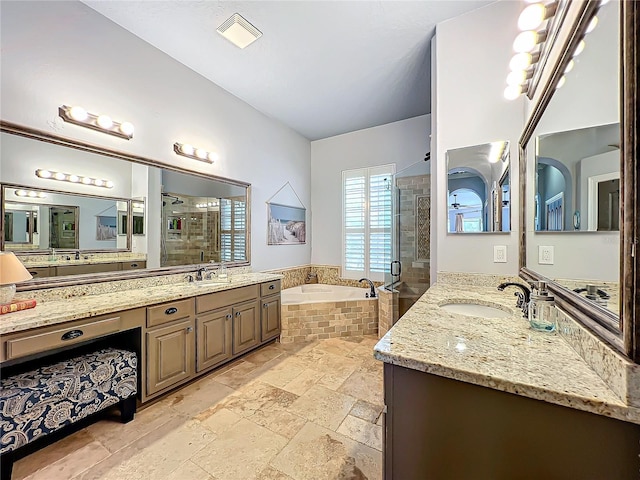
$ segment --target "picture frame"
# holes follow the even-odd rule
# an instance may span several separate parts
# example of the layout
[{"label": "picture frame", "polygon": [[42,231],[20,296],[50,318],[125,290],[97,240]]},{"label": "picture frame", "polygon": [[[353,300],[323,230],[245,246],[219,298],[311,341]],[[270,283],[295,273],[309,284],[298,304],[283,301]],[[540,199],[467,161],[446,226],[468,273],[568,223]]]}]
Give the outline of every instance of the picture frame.
[{"label": "picture frame", "polygon": [[117,236],[117,216],[96,216],[96,240],[101,241],[109,241],[116,240]]},{"label": "picture frame", "polygon": [[267,203],[267,213],[268,217],[267,232],[267,245],[299,245],[306,244],[306,209],[302,207],[297,207],[273,203]]}]

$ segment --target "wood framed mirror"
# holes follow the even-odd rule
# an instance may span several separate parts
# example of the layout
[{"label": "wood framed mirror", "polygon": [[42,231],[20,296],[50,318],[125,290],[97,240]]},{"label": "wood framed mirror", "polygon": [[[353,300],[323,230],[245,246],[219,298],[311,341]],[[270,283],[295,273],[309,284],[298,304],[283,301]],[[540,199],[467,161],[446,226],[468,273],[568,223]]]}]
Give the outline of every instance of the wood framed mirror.
[{"label": "wood framed mirror", "polygon": [[[640,234],[640,187],[638,183],[638,112],[640,108],[638,101],[639,78],[638,67],[640,3],[632,1],[613,2],[585,1],[576,4],[577,12],[568,33],[554,65],[545,65],[552,70],[538,100],[533,108],[520,140],[520,225],[521,229],[520,276],[528,281],[547,280],[559,307],[620,353],[640,364],[640,265],[638,249]],[[589,159],[583,165],[566,170],[577,176],[570,181],[573,193],[563,188],[566,211],[558,216],[569,231],[535,231],[536,219],[539,227],[544,224],[536,207],[536,193],[541,207],[546,205],[536,181],[539,152],[540,138],[547,134],[563,132],[563,141],[577,135],[584,139],[585,132],[575,133],[586,128],[593,128],[585,134],[591,138],[619,131],[619,143],[609,141],[591,154],[581,153],[580,160]],[[584,202],[574,192],[588,185],[587,170],[596,164],[602,170],[591,175],[591,180],[603,174],[611,182],[619,171],[619,194],[615,200],[619,201],[619,233],[613,228],[605,232],[596,225],[577,235],[582,223],[598,216],[589,210],[589,196]],[[582,97],[573,99],[571,113],[580,119],[569,127],[556,119],[545,121],[572,94],[565,91],[572,82],[582,85]],[[591,46],[593,52],[577,61],[574,55],[596,13],[600,19],[601,34],[614,32],[613,37],[597,39],[590,34],[586,39],[586,54]],[[597,69],[603,70],[609,81],[600,82],[593,76]],[[616,158],[606,166],[600,155]],[[563,79],[572,61],[575,72]],[[605,44],[612,45],[615,51],[601,51]],[[618,63],[614,71],[608,71],[612,59]],[[554,246],[557,266],[547,265],[553,258]],[[603,57],[599,60],[595,54],[598,50]],[[589,118],[594,111],[599,119]],[[610,212],[616,208],[615,203],[609,207]],[[604,82],[611,88],[604,91]],[[585,295],[588,286],[592,295]],[[591,112],[580,111],[587,106]],[[589,66],[588,58],[596,62]]]},{"label": "wood framed mirror", "polygon": [[[250,218],[251,187],[249,183],[191,171],[151,159],[118,151],[0,120],[2,180],[0,184],[0,249],[14,250],[29,270],[37,273],[33,280],[17,285],[18,291],[189,272],[200,266],[225,264],[229,266],[250,265]],[[80,181],[87,176],[109,180],[111,188],[100,188]],[[52,205],[63,205],[55,219],[60,219],[53,229],[53,220],[45,222],[53,209]],[[37,172],[43,169],[49,172],[64,172],[65,178],[40,177]],[[18,191],[31,192],[34,197],[16,197]],[[59,233],[55,238],[47,233],[54,231]]]}]

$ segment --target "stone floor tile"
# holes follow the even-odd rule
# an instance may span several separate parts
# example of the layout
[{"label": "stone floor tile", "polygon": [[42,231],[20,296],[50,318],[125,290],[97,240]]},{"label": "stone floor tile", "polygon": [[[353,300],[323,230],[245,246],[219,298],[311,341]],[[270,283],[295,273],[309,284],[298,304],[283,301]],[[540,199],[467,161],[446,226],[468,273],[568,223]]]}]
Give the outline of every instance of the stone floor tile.
[{"label": "stone floor tile", "polygon": [[315,349],[334,354],[342,356],[346,356],[354,350],[358,345],[358,343],[354,342],[345,341],[341,338],[330,338],[320,343]]},{"label": "stone floor tile", "polygon": [[243,360],[251,363],[258,366],[261,366],[268,362],[287,354],[272,344],[258,349],[254,351],[243,357]]},{"label": "stone floor tile", "polygon": [[13,467],[12,480],[21,480],[29,475],[50,465],[62,459],[66,456],[80,449],[86,445],[96,440],[85,428],[74,433],[15,462]]},{"label": "stone floor tile", "polygon": [[220,404],[224,407],[242,417],[249,417],[259,410],[276,409],[283,409],[289,407],[299,396],[261,381],[255,381],[245,386],[236,392]]},{"label": "stone floor tile", "polygon": [[271,463],[272,466],[290,476],[295,480],[378,480],[382,478],[382,458],[381,453],[371,448],[330,430],[309,422],[301,430],[277,456]]},{"label": "stone floor tile", "polygon": [[290,382],[281,388],[287,391],[291,392],[298,395],[302,395],[307,391],[314,385],[322,378],[324,374],[312,369],[307,369],[302,372]]},{"label": "stone floor tile", "polygon": [[182,464],[167,477],[166,480],[216,480],[204,470],[200,467],[191,461],[187,461]]},{"label": "stone floor tile", "polygon": [[383,391],[383,381],[382,377],[377,375],[358,372],[354,372],[342,384],[337,391],[374,404],[384,404]]},{"label": "stone floor tile", "polygon": [[336,430],[356,402],[355,398],[334,391],[318,385],[314,385],[306,393],[290,405],[288,411],[332,430]]},{"label": "stone floor tile", "polygon": [[371,423],[376,423],[383,409],[383,406],[370,403],[363,400],[358,400],[349,413],[349,415],[359,418]]},{"label": "stone floor tile", "polygon": [[238,388],[245,384],[252,379],[251,373],[258,368],[258,365],[246,361],[242,361],[233,368],[215,376],[215,381],[234,389]]},{"label": "stone floor tile", "polygon": [[255,479],[275,456],[287,443],[288,439],[245,419],[241,419],[233,428],[226,431],[213,441],[207,445],[206,449],[195,455],[190,459],[196,464],[205,470],[216,479],[226,480],[237,479],[248,480]]},{"label": "stone floor tile", "polygon": [[291,477],[279,471],[271,466],[267,466],[256,478],[256,480],[293,480]]},{"label": "stone floor tile", "polygon": [[261,374],[256,378],[262,382],[281,388],[288,384],[305,370],[307,369],[307,365],[294,357],[290,357],[285,359],[270,369],[261,373]]},{"label": "stone floor tile", "polygon": [[93,441],[78,449],[45,467],[36,471],[24,478],[26,480],[67,480],[75,477],[109,456],[110,452],[99,442]]},{"label": "stone floor tile", "polygon": [[235,425],[242,417],[231,411],[225,408],[221,408],[212,415],[201,421],[203,425],[217,435],[219,435]]},{"label": "stone floor tile", "polygon": [[348,415],[336,431],[358,442],[380,451],[382,450],[382,427],[354,416]]},{"label": "stone floor tile", "polygon": [[259,409],[252,415],[247,418],[255,423],[289,439],[294,437],[307,421],[305,419],[288,411],[271,408]]}]

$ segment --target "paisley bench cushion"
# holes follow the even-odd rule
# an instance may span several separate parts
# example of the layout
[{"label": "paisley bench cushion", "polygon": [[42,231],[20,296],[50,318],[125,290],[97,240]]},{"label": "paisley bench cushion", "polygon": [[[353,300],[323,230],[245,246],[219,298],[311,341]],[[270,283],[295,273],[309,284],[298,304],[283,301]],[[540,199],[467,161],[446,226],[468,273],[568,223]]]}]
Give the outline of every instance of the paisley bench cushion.
[{"label": "paisley bench cushion", "polygon": [[135,353],[124,350],[108,348],[90,354],[84,355],[0,380],[0,453],[11,451],[107,407],[113,405],[137,393],[137,358]]}]

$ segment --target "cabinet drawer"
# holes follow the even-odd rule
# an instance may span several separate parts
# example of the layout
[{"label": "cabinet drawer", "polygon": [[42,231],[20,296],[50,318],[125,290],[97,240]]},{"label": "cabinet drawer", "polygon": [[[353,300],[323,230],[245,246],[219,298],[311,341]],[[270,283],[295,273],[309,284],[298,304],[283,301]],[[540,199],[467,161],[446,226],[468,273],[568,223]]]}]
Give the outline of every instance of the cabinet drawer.
[{"label": "cabinet drawer", "polygon": [[261,291],[261,297],[262,297],[281,292],[281,280],[275,280],[275,281],[263,283],[260,285]]},{"label": "cabinet drawer", "polygon": [[130,262],[122,262],[122,270],[126,270],[145,269],[146,267],[146,261],[132,261]]},{"label": "cabinet drawer", "polygon": [[62,328],[55,330],[7,340],[6,344],[8,360],[56,348],[81,342],[102,336],[117,332],[121,329],[122,320],[120,315],[116,315],[98,320],[94,319],[88,320],[84,323],[77,324],[71,327]]},{"label": "cabinet drawer", "polygon": [[147,307],[147,327],[152,327],[183,318],[191,316],[193,312],[193,304],[192,299],[187,299],[185,300],[175,301],[151,307]]},{"label": "cabinet drawer", "polygon": [[196,297],[196,313],[200,313],[224,307],[246,301],[256,299],[259,293],[259,285],[248,286],[224,291]]}]

